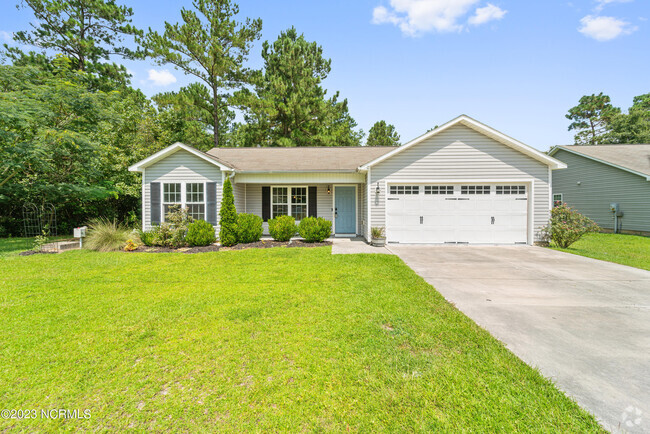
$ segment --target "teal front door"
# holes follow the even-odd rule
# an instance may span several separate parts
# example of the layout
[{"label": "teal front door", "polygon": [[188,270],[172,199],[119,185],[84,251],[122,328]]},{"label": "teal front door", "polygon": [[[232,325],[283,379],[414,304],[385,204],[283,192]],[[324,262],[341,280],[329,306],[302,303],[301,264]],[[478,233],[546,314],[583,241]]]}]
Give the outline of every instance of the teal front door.
[{"label": "teal front door", "polygon": [[356,234],[356,188],[353,186],[337,186],[335,189],[335,234]]}]

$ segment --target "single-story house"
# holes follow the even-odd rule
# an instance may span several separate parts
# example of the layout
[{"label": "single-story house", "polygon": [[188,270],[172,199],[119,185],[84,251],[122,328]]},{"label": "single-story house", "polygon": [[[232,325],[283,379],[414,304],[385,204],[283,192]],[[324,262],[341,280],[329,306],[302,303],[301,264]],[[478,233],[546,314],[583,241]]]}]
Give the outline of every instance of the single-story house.
[{"label": "single-story house", "polygon": [[547,225],[550,215],[552,170],[567,167],[563,163],[467,116],[463,115],[399,147],[375,147],[215,148],[205,153],[183,144],[177,143],[132,166],[128,170],[142,172],[142,219],[145,230],[163,221],[169,205],[178,204],[187,207],[194,218],[206,220],[217,227],[223,184],[227,176],[232,181],[237,212],[260,215],[268,232],[267,220],[280,215],[292,215],[298,221],[307,216],[318,216],[332,221],[334,236],[362,236],[369,241],[371,227],[384,227],[388,243],[465,243],[488,244],[531,244],[536,241],[541,228]]},{"label": "single-story house", "polygon": [[617,223],[619,232],[650,235],[650,144],[617,144],[615,145],[574,146],[558,146],[553,148],[549,154],[568,165],[568,169],[562,171],[553,178],[553,191],[554,201],[565,203],[592,219],[605,230],[614,230]]}]

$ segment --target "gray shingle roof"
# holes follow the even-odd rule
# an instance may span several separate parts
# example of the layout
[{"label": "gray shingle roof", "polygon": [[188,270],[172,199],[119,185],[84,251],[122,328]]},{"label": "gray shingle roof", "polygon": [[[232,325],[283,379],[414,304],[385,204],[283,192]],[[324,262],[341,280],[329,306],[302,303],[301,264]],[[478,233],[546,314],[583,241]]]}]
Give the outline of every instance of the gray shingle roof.
[{"label": "gray shingle roof", "polygon": [[622,167],[645,175],[650,176],[650,144],[617,144],[615,145],[571,146],[559,146],[560,149],[564,149]]},{"label": "gray shingle roof", "polygon": [[270,172],[274,171],[281,172],[327,172],[331,171],[342,172],[348,171],[353,173],[360,166],[395,149],[394,147],[294,147],[290,148],[276,147],[268,147],[264,148],[214,148],[206,153],[236,170],[244,172]]}]

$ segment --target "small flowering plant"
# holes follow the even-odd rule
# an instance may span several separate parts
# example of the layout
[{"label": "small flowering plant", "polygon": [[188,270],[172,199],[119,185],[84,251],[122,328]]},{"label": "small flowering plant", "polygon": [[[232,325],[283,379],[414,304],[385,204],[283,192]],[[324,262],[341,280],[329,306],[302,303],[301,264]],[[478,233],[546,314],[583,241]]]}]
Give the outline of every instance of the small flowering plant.
[{"label": "small flowering plant", "polygon": [[593,232],[597,232],[601,229],[594,221],[583,215],[576,210],[570,207],[566,203],[562,203],[552,208],[550,223],[543,231],[545,238],[561,248],[567,248],[578,240],[587,233]]}]

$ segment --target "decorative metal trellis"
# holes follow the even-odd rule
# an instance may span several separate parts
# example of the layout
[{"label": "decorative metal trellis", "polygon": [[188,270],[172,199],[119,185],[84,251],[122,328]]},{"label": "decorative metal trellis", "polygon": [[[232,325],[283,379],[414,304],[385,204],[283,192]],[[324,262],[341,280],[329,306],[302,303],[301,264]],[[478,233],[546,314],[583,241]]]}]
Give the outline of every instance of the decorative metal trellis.
[{"label": "decorative metal trellis", "polygon": [[57,236],[57,231],[56,210],[52,203],[46,203],[40,208],[33,203],[28,202],[23,205],[23,212],[24,234],[25,237],[35,237],[45,234],[49,236]]}]

